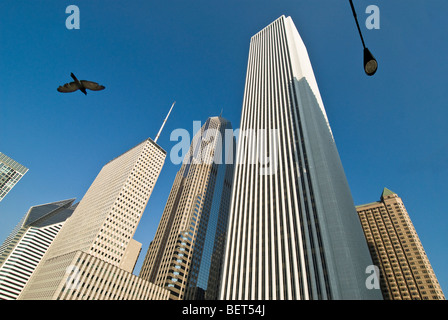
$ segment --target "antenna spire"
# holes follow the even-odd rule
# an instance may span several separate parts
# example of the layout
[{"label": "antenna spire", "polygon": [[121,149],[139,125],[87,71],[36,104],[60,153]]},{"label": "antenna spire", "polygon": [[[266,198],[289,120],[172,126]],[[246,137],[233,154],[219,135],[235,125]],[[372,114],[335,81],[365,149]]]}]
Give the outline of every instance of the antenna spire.
[{"label": "antenna spire", "polygon": [[164,121],[163,122],[161,127],[154,141],[156,143],[166,122],[173,108],[175,103],[177,102],[175,101],[174,101]]}]

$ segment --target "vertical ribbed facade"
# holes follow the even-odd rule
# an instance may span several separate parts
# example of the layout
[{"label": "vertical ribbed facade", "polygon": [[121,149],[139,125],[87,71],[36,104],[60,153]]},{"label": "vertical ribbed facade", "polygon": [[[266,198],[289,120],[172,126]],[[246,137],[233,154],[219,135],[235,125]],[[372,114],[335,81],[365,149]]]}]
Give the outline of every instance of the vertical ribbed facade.
[{"label": "vertical ribbed facade", "polygon": [[290,17],[282,16],[251,38],[233,187],[220,295],[220,299],[380,299],[382,294],[376,290],[368,290],[365,285],[365,268],[372,264],[350,191],[327,118],[306,49]]},{"label": "vertical ribbed facade", "polygon": [[141,270],[141,277],[170,290],[170,299],[209,299],[213,300],[218,298],[219,280],[222,265],[223,249],[229,209],[234,160],[234,144],[233,131],[230,122],[221,117],[210,117],[195,135],[181,167],[176,176],[154,239],[150,245]]},{"label": "vertical ribbed facade", "polygon": [[28,169],[19,163],[4,154],[0,152],[0,200],[1,202],[6,195],[18,182],[26,173]]},{"label": "vertical ribbed facade", "polygon": [[389,300],[445,300],[445,297],[421,242],[401,198],[395,193],[385,188],[381,196],[380,201],[362,205],[356,206],[373,261],[379,269],[380,275],[379,280],[384,299]]}]

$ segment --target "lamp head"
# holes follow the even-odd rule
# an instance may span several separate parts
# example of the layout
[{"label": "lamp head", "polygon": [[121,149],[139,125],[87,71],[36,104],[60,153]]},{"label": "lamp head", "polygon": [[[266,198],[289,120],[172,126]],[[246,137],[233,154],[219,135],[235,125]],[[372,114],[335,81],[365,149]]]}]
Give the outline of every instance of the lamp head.
[{"label": "lamp head", "polygon": [[378,65],[377,61],[376,60],[368,49],[369,48],[364,48],[364,68],[365,72],[367,75],[372,76],[377,71]]}]

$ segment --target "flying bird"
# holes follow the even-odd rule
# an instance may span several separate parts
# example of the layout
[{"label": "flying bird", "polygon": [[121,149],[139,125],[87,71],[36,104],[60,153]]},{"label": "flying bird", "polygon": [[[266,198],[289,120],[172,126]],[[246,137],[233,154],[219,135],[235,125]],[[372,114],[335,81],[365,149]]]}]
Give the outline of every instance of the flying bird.
[{"label": "flying bird", "polygon": [[63,93],[74,92],[78,90],[82,91],[86,96],[87,94],[86,88],[93,91],[97,91],[105,89],[105,87],[95,82],[84,80],[78,80],[75,75],[71,72],[71,76],[74,80],[73,82],[67,83],[62,86],[59,86],[57,89],[58,91]]}]

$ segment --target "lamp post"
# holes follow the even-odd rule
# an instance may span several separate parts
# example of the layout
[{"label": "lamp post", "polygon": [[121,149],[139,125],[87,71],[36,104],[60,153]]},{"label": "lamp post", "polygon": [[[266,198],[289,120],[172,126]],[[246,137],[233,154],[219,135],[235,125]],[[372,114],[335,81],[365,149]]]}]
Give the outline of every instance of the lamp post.
[{"label": "lamp post", "polygon": [[364,50],[363,54],[364,56],[364,68],[365,72],[368,76],[372,76],[377,71],[378,65],[377,61],[369,50],[365,45],[365,44],[357,18],[357,17],[354,6],[352,0],[349,0],[355,21],[360,35]]}]

